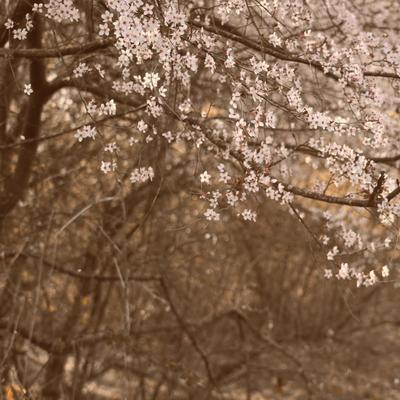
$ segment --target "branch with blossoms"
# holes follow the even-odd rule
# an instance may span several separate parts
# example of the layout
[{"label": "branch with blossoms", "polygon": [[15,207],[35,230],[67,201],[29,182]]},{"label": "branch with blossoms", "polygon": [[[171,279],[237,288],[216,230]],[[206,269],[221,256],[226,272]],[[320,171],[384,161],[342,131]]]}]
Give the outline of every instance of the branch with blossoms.
[{"label": "branch with blossoms", "polygon": [[[270,43],[263,39],[260,44],[255,40],[247,38],[239,33],[232,27],[228,25],[224,25],[217,19],[213,19],[209,24],[205,24],[196,20],[190,21],[190,24],[196,27],[201,28],[209,32],[241,44],[248,48],[271,56],[279,60],[302,64],[317,69],[325,75],[336,80],[340,80],[340,77],[330,72],[320,63],[313,60],[312,58],[308,59],[303,58],[295,54],[288,53],[283,49],[276,45]],[[364,76],[378,77],[396,79],[400,79],[400,74],[382,71],[363,71]]]},{"label": "branch with blossoms", "polygon": [[[50,0],[43,3],[28,2],[26,6],[19,5],[5,18],[0,35],[3,45],[0,56],[6,62],[28,62],[31,66],[42,65],[45,72],[41,85],[35,84],[36,72],[23,86],[23,93],[43,108],[49,99],[63,93],[74,97],[77,90],[87,121],[75,136],[82,146],[101,140],[105,158],[98,167],[106,175],[115,174],[130,175],[132,184],[151,184],[157,170],[139,155],[130,169],[125,163],[131,151],[136,155],[151,142],[173,149],[183,145],[189,158],[194,151],[201,152],[206,167],[198,172],[201,196],[208,204],[204,215],[207,220],[219,220],[228,210],[246,220],[256,221],[255,203],[269,199],[286,207],[297,198],[310,199],[310,216],[324,212],[318,203],[356,208],[374,209],[381,223],[392,228],[400,214],[398,175],[395,169],[388,169],[398,158],[399,116],[394,106],[398,100],[400,63],[395,29],[390,37],[364,29],[374,25],[375,14],[368,9],[362,17],[346,2],[332,10],[322,1],[314,0],[308,4],[266,5],[255,0],[231,1],[211,7],[194,4],[181,5],[171,0],[148,4],[135,2],[128,6],[122,1],[95,2],[91,10],[77,0]],[[96,128],[98,116],[112,117],[129,111],[130,107],[137,109],[134,132],[126,144],[107,130],[106,136]],[[27,127],[22,134],[26,143],[21,147],[21,164],[29,171],[36,153],[36,144],[41,142],[40,133]],[[18,167],[22,185],[14,185],[18,192],[4,208],[3,216],[9,214],[23,197],[26,174]],[[38,23],[53,31],[41,43],[31,41]],[[0,144],[4,151],[18,147],[8,142]],[[352,228],[358,229],[354,221],[346,220]],[[389,15],[386,26],[395,26]],[[36,97],[41,93],[45,97],[39,102]]]},{"label": "branch with blossoms", "polygon": [[[323,202],[354,207],[360,207],[377,208],[380,199],[373,197],[363,199],[353,198],[346,196],[341,197],[337,196],[332,196],[297,187],[291,184],[284,183],[273,177],[270,177],[270,183],[272,187],[277,188],[281,191],[286,191],[298,196]],[[112,98],[116,100],[121,104],[126,104],[137,108],[137,102],[133,102],[129,98],[116,93],[111,90],[106,89],[88,85],[78,82],[65,81],[55,85],[68,87],[69,86],[76,87],[80,90],[89,92],[104,97]],[[201,131],[210,142],[217,146],[220,150],[225,150],[229,149],[229,144],[213,136],[212,130],[202,127]],[[169,109],[165,108],[165,112],[179,121],[188,122],[192,128],[197,127],[200,121],[189,117],[182,117],[175,113],[172,113]],[[400,192],[400,188],[397,188],[387,194],[387,200],[389,201],[395,198]],[[245,160],[238,152],[229,150],[230,155],[235,159],[241,163]],[[388,161],[396,160],[396,158],[388,158]],[[387,161],[384,157],[382,161]]]}]

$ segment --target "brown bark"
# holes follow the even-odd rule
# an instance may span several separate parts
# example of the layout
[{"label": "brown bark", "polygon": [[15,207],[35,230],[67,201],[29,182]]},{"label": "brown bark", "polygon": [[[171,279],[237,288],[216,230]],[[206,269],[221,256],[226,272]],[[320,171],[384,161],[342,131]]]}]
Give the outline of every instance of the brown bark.
[{"label": "brown bark", "polygon": [[[33,140],[20,148],[14,173],[9,176],[5,177],[4,185],[4,189],[0,196],[0,222],[11,211],[23,197],[28,185],[34,160],[36,155],[38,143]],[[20,116],[24,119],[21,133],[24,138],[29,140],[39,137],[40,131],[41,114],[48,97],[45,74],[45,66],[43,62],[39,60],[32,60],[29,67],[30,75],[30,81],[33,91],[28,104],[26,114]],[[34,27],[29,37],[29,45],[41,48],[41,42],[42,30],[40,20],[36,17],[34,20]],[[6,117],[7,111],[2,110]]]}]

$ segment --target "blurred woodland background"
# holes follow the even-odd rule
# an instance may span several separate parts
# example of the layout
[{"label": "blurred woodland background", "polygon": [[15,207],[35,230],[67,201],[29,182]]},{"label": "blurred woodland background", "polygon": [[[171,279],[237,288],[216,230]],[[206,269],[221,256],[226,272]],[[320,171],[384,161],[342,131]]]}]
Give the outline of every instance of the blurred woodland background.
[{"label": "blurred woodland background", "polygon": [[[400,399],[400,294],[396,279],[369,287],[356,288],[354,282],[323,279],[328,260],[315,239],[324,233],[320,221],[311,217],[306,222],[297,212],[270,200],[253,200],[259,214],[256,224],[226,215],[218,222],[205,220],[196,171],[201,171],[208,158],[192,143],[177,143],[167,147],[165,139],[135,144],[134,156],[148,160],[156,172],[151,184],[132,185],[127,173],[104,175],[99,170],[100,163],[112,155],[103,150],[108,137],[130,138],[143,111],[139,99],[119,95],[94,72],[83,79],[64,80],[76,66],[76,59],[85,60],[93,55],[88,51],[56,57],[1,57],[0,66],[1,225],[0,230],[0,374],[2,399],[73,399],[78,400],[123,399],[152,400],[268,399],[383,400]],[[55,28],[60,46],[79,34],[84,45],[93,35],[89,15],[103,12],[102,2],[76,2],[87,24],[54,26],[52,21],[35,17],[35,27],[27,39],[28,47],[39,48],[55,42]],[[92,121],[101,133],[96,139],[79,142],[73,134],[88,121],[86,108],[91,99],[103,104],[112,98],[118,103],[117,114]],[[215,88],[220,85],[220,97],[211,108],[216,116],[228,96],[222,83],[201,78],[201,72],[192,84],[192,96],[215,97]],[[0,1],[0,19],[23,20],[34,4],[30,1]],[[112,79],[114,51],[104,44],[94,50]],[[338,205],[313,204],[312,208],[329,209],[338,220],[347,212],[356,220],[364,210],[345,210]],[[0,27],[0,47],[17,46],[2,23]],[[163,116],[153,122],[177,130],[181,122]],[[21,84],[29,76],[34,92],[28,97],[21,90]],[[296,210],[310,208],[311,200],[303,199],[296,203]],[[314,178],[306,172],[301,179],[305,186]],[[138,74],[146,72],[146,65],[137,65]],[[128,140],[120,140],[119,146],[129,148]],[[129,163],[121,151],[120,164]],[[394,263],[399,255],[393,251],[391,256]],[[372,223],[364,229],[378,229]]]}]

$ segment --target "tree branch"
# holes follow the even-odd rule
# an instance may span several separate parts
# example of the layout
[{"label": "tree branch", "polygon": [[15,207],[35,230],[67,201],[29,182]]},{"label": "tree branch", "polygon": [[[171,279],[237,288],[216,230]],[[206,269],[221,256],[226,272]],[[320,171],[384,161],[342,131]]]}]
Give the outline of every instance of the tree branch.
[{"label": "tree branch", "polygon": [[46,49],[40,48],[18,49],[0,49],[0,57],[9,58],[19,58],[19,57],[31,59],[49,58],[66,56],[71,55],[85,54],[93,52],[99,50],[104,49],[115,43],[115,39],[106,39],[102,40],[95,40],[86,44],[79,44],[71,46],[66,46]]}]

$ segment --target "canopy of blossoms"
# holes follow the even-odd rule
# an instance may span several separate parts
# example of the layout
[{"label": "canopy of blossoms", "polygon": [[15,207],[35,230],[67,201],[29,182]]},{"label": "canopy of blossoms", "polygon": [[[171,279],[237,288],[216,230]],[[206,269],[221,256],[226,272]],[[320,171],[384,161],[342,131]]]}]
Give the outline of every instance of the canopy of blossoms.
[{"label": "canopy of blossoms", "polygon": [[[86,122],[76,129],[75,135],[81,146],[89,146],[92,141],[101,141],[103,150],[98,168],[104,173],[98,179],[129,177],[130,185],[151,185],[163,172],[143,149],[155,142],[161,143],[172,164],[179,164],[179,154],[191,154],[202,161],[194,169],[195,180],[192,189],[204,202],[201,218],[221,224],[225,218],[240,218],[255,224],[263,202],[276,201],[298,218],[324,253],[332,267],[321,272],[328,278],[354,279],[358,285],[370,285],[389,276],[392,255],[397,245],[400,190],[398,167],[400,156],[400,114],[400,38],[398,27],[400,4],[392,1],[336,0],[229,0],[218,2],[205,0],[179,1],[107,0],[89,3],[76,0],[49,0],[42,3],[28,1],[14,14],[6,17],[0,30],[0,56],[9,60],[27,59],[31,71],[20,85],[21,95],[26,96],[33,120],[20,139],[33,143],[21,149],[1,204],[3,217],[12,211],[24,196],[22,170],[36,153],[41,121],[34,118],[49,100],[57,101],[68,96],[69,90],[76,89],[82,94],[81,112],[86,116]],[[121,114],[134,113],[137,118],[128,136],[100,126],[98,122]],[[313,233],[307,221],[319,221],[323,232]],[[95,99],[99,95],[110,99],[102,104]],[[376,264],[376,253],[384,256],[381,264]],[[333,238],[342,245],[332,245]]]}]

